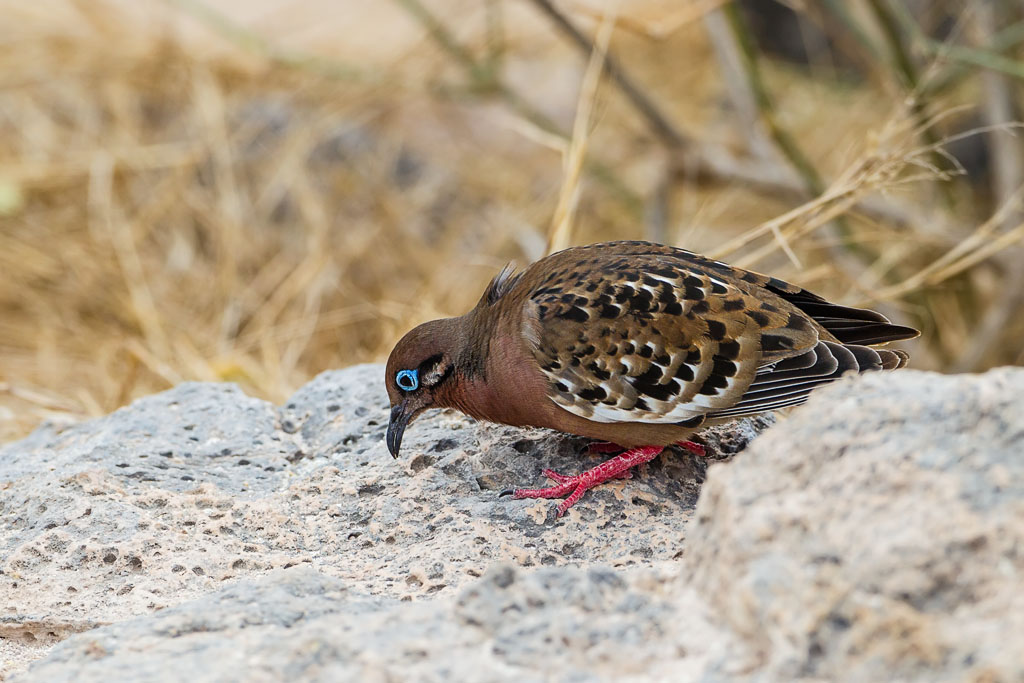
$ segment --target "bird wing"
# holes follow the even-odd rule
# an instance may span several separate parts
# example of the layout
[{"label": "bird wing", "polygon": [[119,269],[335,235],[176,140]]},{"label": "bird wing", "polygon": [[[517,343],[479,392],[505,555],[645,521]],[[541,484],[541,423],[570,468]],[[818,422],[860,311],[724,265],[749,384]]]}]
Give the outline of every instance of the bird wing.
[{"label": "bird wing", "polygon": [[[519,284],[530,283],[524,306],[523,333],[539,366],[549,382],[549,397],[559,406],[582,417],[599,422],[641,422],[694,425],[730,410],[766,410],[804,398],[817,381],[836,372],[854,356],[819,343],[830,336],[806,314],[763,287],[751,288],[707,264],[720,264],[681,250],[640,243],[615,243],[569,250],[537,263]],[[769,383],[777,372],[778,385]]]}]

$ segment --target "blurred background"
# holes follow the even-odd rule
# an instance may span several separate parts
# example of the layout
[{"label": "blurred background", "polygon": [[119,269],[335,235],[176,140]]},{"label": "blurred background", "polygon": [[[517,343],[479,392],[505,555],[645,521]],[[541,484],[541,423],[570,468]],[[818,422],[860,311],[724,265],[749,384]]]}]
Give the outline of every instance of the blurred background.
[{"label": "blurred background", "polygon": [[564,245],[629,237],[671,243],[789,279],[844,303],[872,306],[924,333],[906,345],[914,367],[953,373],[1024,361],[1024,225],[1021,212],[1024,148],[1017,128],[1024,104],[1024,10],[1019,0],[630,0],[0,0],[0,441],[23,435],[42,420],[81,420],[185,380],[228,380],[277,402],[321,370],[385,359],[396,338],[423,319],[466,312],[503,262],[527,263]]}]

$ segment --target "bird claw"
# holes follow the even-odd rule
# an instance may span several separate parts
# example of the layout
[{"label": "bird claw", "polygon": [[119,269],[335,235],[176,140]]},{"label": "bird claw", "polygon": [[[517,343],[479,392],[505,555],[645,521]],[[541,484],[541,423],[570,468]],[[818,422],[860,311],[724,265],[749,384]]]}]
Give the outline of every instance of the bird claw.
[{"label": "bird claw", "polygon": [[[557,507],[557,516],[561,517],[568,509],[578,501],[587,490],[605,481],[612,479],[628,479],[632,477],[631,468],[635,466],[649,461],[658,455],[664,449],[656,446],[648,446],[629,450],[599,465],[574,476],[563,475],[548,469],[543,470],[544,475],[556,482],[555,486],[539,489],[515,489],[511,491],[512,499],[542,498],[546,499],[557,498],[568,495]],[[507,490],[498,495],[506,495]]]}]

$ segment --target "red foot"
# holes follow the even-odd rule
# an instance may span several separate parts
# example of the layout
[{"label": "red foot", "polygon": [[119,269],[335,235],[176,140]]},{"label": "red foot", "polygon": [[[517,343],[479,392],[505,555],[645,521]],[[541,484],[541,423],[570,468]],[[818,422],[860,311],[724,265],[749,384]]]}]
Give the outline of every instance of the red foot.
[{"label": "red foot", "polygon": [[551,470],[542,471],[546,476],[557,482],[557,486],[541,489],[515,489],[512,494],[513,499],[538,498],[557,498],[570,494],[559,504],[557,514],[560,518],[568,509],[580,499],[585,491],[609,479],[631,477],[629,470],[633,467],[650,461],[663,451],[662,446],[645,446],[628,450],[621,454],[576,476],[561,475]]},{"label": "red foot", "polygon": [[698,443],[691,441],[681,441],[673,444],[685,449],[700,457],[706,457],[706,451],[704,446]]}]

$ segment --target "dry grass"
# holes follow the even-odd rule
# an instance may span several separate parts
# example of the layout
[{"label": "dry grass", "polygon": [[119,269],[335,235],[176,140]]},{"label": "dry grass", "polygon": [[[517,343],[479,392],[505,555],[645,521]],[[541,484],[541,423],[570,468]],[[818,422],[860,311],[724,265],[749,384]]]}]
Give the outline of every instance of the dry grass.
[{"label": "dry grass", "polygon": [[[941,180],[904,101],[882,77],[851,85],[762,62],[777,114],[830,184],[822,197],[807,203],[727,178],[680,174],[677,160],[612,84],[588,84],[577,101],[588,61],[525,7],[505,8],[499,42],[493,16],[452,0],[427,7],[462,5],[466,22],[453,35],[480,63],[505,76],[498,91],[487,72],[470,78],[448,49],[420,29],[391,58],[358,68],[356,77],[324,55],[318,62],[271,49],[275,36],[240,49],[245,34],[222,33],[215,51],[195,50],[195,39],[140,37],[115,5],[53,1],[50,13],[0,6],[0,41],[0,440],[22,434],[41,420],[102,414],[137,397],[189,379],[237,381],[252,393],[279,401],[320,370],[384,358],[397,337],[416,321],[466,310],[499,266],[510,258],[523,263],[542,255],[553,223],[577,242],[654,236],[780,274],[840,299],[877,304],[926,331],[914,348],[917,367],[945,368],[972,348],[971,331],[998,297],[1022,236],[1011,206],[994,221],[970,182]],[[676,21],[677,8],[644,22],[630,15],[609,48],[686,135],[743,159],[752,132],[732,124],[700,15],[721,3],[703,3],[700,13]],[[977,366],[1020,361],[1020,322],[1012,323]],[[928,105],[936,112],[976,103],[981,94],[969,81]],[[508,92],[521,97],[569,136],[511,105]],[[592,34],[603,13],[592,6],[571,15]],[[879,220],[871,201],[897,206],[906,220]],[[853,233],[841,238],[827,226],[843,213]],[[951,207],[939,199],[941,183],[958,199]],[[786,161],[774,158],[763,167],[787,174]]]}]

